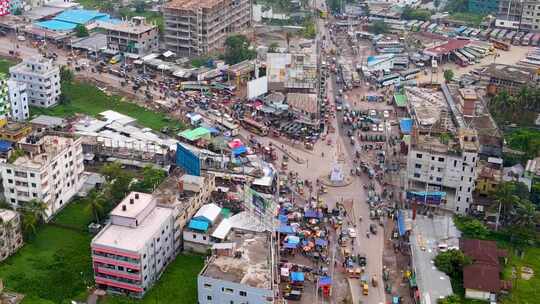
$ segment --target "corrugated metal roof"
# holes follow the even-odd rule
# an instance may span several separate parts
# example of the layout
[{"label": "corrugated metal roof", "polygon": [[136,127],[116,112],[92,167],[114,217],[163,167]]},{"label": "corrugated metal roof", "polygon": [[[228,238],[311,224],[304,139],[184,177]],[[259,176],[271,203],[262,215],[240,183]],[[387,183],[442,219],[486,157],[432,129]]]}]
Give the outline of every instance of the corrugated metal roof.
[{"label": "corrugated metal roof", "polygon": [[210,223],[214,223],[217,218],[221,212],[221,207],[220,207],[213,203],[209,204],[207,204],[202,206],[197,212],[193,218],[193,219],[198,220],[205,220]]}]

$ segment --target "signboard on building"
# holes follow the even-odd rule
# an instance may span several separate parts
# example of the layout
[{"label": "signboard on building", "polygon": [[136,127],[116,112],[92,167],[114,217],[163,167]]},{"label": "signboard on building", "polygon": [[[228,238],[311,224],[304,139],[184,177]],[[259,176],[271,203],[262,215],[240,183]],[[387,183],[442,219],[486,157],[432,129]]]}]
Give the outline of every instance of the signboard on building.
[{"label": "signboard on building", "polygon": [[245,210],[249,212],[253,217],[257,218],[265,229],[272,230],[274,225],[273,225],[275,213],[277,207],[270,196],[266,195],[258,192],[252,189],[246,184],[244,188],[244,206]]},{"label": "signboard on building", "polygon": [[263,76],[263,77],[258,78],[248,82],[247,85],[247,97],[248,99],[252,99],[263,95],[267,93],[268,91],[268,81],[267,76]]},{"label": "signboard on building", "polygon": [[420,192],[414,191],[407,191],[406,196],[407,200],[415,201],[416,203],[423,204],[425,201],[428,205],[429,204],[437,205],[442,204],[446,197],[446,192],[430,192],[418,191]]},{"label": "signboard on building", "polygon": [[195,154],[191,151],[180,144],[177,144],[176,157],[176,162],[177,166],[181,167],[188,174],[196,176],[201,176],[201,162],[199,156]]}]

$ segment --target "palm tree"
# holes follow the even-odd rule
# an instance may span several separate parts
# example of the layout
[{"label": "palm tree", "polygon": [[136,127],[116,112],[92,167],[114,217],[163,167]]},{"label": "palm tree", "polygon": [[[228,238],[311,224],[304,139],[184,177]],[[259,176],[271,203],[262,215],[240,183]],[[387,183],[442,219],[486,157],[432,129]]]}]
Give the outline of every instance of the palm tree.
[{"label": "palm tree", "polygon": [[47,214],[48,206],[44,202],[39,200],[34,199],[30,201],[27,204],[29,212],[33,213],[35,217],[38,221],[38,223],[43,223],[46,218],[47,218]]},{"label": "palm tree", "polygon": [[515,186],[511,183],[502,183],[495,193],[495,200],[499,205],[501,209],[501,213],[503,218],[507,217],[513,209],[514,205],[519,199],[515,194],[514,189],[515,191]]},{"label": "palm tree", "polygon": [[26,239],[27,239],[32,236],[37,232],[37,228],[39,224],[39,219],[34,212],[23,212],[22,219],[22,226],[24,235]]},{"label": "palm tree", "polygon": [[100,222],[99,217],[103,210],[104,205],[106,202],[104,195],[94,188],[93,190],[89,192],[87,196],[84,200],[85,205],[85,211],[90,212],[93,214],[97,224]]}]

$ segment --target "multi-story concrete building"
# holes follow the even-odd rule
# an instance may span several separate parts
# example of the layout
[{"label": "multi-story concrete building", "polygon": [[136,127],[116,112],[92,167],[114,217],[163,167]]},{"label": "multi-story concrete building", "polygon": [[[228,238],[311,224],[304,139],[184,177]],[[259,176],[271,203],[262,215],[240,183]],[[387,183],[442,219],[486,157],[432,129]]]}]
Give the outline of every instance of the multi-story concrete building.
[{"label": "multi-story concrete building", "polygon": [[260,303],[274,303],[273,277],[274,267],[273,263],[275,254],[270,241],[270,235],[266,233],[254,233],[240,236],[227,243],[214,244],[212,257],[208,260],[198,277],[198,304]]},{"label": "multi-story concrete building", "polygon": [[159,48],[159,30],[157,25],[148,23],[147,22],[145,17],[138,16],[133,18],[129,21],[125,21],[120,23],[100,22],[99,27],[106,30],[107,42],[107,49],[135,54],[143,56]]},{"label": "multi-story concrete building", "polygon": [[487,85],[487,89],[490,94],[494,94],[505,91],[512,95],[518,93],[521,88],[525,86],[537,86],[539,78],[535,69],[527,67],[511,65],[499,64],[494,63],[486,66],[480,74],[482,79]]},{"label": "multi-story concrete building", "polygon": [[163,12],[165,23],[164,39],[166,48],[179,54],[191,56],[199,56],[223,48],[225,40],[230,33],[237,32],[250,26],[252,18],[251,0],[174,0],[165,4]]},{"label": "multi-story concrete building", "polygon": [[521,20],[524,0],[499,0],[499,6],[495,25],[498,27],[510,29],[519,29],[520,27]]},{"label": "multi-story concrete building", "polygon": [[23,239],[21,227],[21,222],[20,217],[18,213],[14,211],[5,209],[0,209],[0,262],[4,260],[14,253],[23,246]]},{"label": "multi-story concrete building", "polygon": [[124,294],[138,298],[142,297],[159,278],[167,266],[173,259],[175,255],[174,244],[174,223],[173,210],[169,208],[158,207],[152,195],[138,192],[132,192],[110,213],[111,222],[95,236],[91,243],[92,257],[95,280],[97,287],[112,293]]},{"label": "multi-story concrete building", "polygon": [[[410,185],[418,190],[430,192],[445,192],[446,199],[442,208],[459,213],[466,213],[473,201],[472,196],[477,175],[477,167],[479,146],[476,131],[469,129],[460,129],[455,138],[442,139],[441,134],[421,134],[418,130],[413,134],[407,160],[407,175]],[[429,203],[430,197],[419,195],[417,203],[424,203],[423,198]]]},{"label": "multi-story concrete building", "polygon": [[34,106],[47,108],[55,105],[59,102],[59,98],[61,93],[60,76],[60,71],[59,67],[55,65],[51,59],[46,59],[41,57],[35,58],[27,58],[22,62],[10,68],[10,75],[12,80],[27,84],[26,85],[29,103]]},{"label": "multi-story concrete building", "polygon": [[0,163],[0,170],[6,202],[16,208],[24,208],[25,203],[31,200],[39,200],[45,203],[47,207],[45,211],[46,220],[49,219],[66,205],[82,186],[83,182],[82,178],[84,169],[82,148],[81,143],[82,139],[48,134],[44,135],[29,135],[16,144],[25,153],[10,162]]},{"label": "multi-story concrete building", "polygon": [[161,207],[165,207],[173,209],[174,225],[174,247],[177,252],[183,250],[183,242],[182,235],[184,228],[197,211],[205,204],[209,201],[211,194],[215,188],[215,177],[211,174],[205,174],[202,176],[196,176],[185,174],[179,169],[165,179],[153,193],[157,204]]},{"label": "multi-story concrete building", "polygon": [[17,121],[26,121],[29,117],[28,97],[25,83],[16,81],[9,79],[7,83],[9,93],[10,109],[10,116],[12,120]]}]

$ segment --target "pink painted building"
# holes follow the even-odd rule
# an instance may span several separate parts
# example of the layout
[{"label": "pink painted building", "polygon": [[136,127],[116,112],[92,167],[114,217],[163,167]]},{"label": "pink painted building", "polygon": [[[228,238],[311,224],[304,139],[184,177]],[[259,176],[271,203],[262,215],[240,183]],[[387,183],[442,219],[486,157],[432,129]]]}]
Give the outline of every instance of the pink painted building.
[{"label": "pink painted building", "polygon": [[157,207],[153,195],[142,193],[132,192],[110,213],[111,223],[98,233],[92,241],[91,245],[93,265],[96,286],[108,292],[122,294],[134,297],[142,297],[145,293],[161,275],[169,263],[173,260],[175,253],[174,247],[173,210],[169,208]]}]

